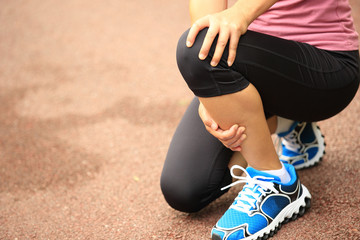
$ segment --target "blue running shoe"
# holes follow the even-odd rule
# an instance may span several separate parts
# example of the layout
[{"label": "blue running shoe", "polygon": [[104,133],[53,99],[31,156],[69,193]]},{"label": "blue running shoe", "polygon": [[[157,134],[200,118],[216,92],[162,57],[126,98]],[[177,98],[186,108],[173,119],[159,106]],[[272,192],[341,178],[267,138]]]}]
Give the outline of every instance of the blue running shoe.
[{"label": "blue running shoe", "polygon": [[319,126],[314,122],[310,123],[302,122],[295,122],[288,132],[278,134],[281,140],[281,144],[280,151],[278,151],[279,157],[282,162],[286,162],[292,164],[296,169],[300,169],[310,167],[316,164],[321,161],[325,153],[325,145],[324,137],[321,132]]},{"label": "blue running shoe", "polygon": [[[246,183],[235,199],[233,203],[212,229],[211,236],[213,240],[238,240],[242,239],[247,240],[261,239],[264,240],[274,235],[280,228],[282,223],[286,223],[290,220],[295,220],[298,216],[302,216],[306,209],[310,207],[311,195],[305,186],[301,185],[297,175],[295,169],[292,165],[284,163],[285,167],[291,176],[291,181],[283,185],[278,177],[262,172],[250,167],[245,170],[241,167],[236,165],[231,168],[231,173],[234,178],[239,179],[223,189],[233,186],[239,183]],[[233,173],[235,168],[240,169],[246,173],[247,177],[237,176]]]}]

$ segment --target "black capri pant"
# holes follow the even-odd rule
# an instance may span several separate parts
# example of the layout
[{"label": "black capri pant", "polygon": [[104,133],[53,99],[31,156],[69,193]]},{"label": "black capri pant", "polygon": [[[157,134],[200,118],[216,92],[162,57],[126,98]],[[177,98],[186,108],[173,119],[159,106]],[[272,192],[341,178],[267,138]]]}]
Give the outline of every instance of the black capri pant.
[{"label": "black capri pant", "polygon": [[[359,84],[359,51],[330,51],[319,49],[308,44],[283,39],[256,32],[249,31],[240,38],[235,61],[230,68],[227,64],[228,47],[226,47],[220,63],[216,67],[212,67],[210,63],[216,44],[216,38],[207,58],[202,61],[197,57],[207,30],[207,28],[199,33],[193,47],[187,48],[185,43],[188,31],[183,34],[179,41],[177,51],[177,60],[179,69],[185,81],[197,97],[210,97],[228,94],[240,91],[247,87],[250,83],[254,85],[261,97],[266,117],[274,115],[294,120],[311,122],[323,120],[334,116],[346,107],[356,94]],[[207,132],[197,112],[199,101],[195,98],[188,108],[177,129],[171,142],[164,166],[161,178],[161,189],[169,205],[178,210],[188,212],[196,212],[224,193],[219,189],[232,181],[227,165],[232,155],[232,151],[226,148],[215,138]]]}]

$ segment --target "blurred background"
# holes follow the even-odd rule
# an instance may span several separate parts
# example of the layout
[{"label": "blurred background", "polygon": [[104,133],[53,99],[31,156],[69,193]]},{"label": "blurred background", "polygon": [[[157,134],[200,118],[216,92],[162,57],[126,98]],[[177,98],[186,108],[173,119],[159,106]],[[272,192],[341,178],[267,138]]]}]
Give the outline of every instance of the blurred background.
[{"label": "blurred background", "polygon": [[[143,0],[124,1],[120,0],[26,0],[0,0],[0,239],[208,239],[212,226],[227,208],[239,189],[234,189],[201,212],[194,214],[185,214],[172,210],[163,199],[159,186],[159,180],[166,151],[175,128],[192,97],[177,69],[175,59],[175,50],[178,38],[190,24],[187,1]],[[338,116],[320,123],[328,142],[327,154],[320,166],[299,172],[303,182],[313,194],[313,208],[302,218],[293,223],[286,224],[273,239],[360,239],[360,185],[358,181],[360,162],[360,121],[360,98],[359,92],[351,105]],[[360,1],[351,0],[356,26],[360,32]]]}]

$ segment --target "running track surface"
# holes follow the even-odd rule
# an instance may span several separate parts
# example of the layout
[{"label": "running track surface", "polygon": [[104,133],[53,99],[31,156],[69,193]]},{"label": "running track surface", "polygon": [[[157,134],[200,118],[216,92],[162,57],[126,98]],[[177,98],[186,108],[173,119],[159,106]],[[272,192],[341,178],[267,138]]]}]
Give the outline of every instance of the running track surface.
[{"label": "running track surface", "polygon": [[[187,1],[143,0],[124,1],[112,0],[46,0],[13,1],[1,1],[0,16],[0,239],[198,239],[208,239],[212,227],[231,203],[239,188],[235,188],[203,210],[195,214],[180,213],[168,207],[162,196],[159,186],[159,180],[163,163],[172,134],[192,96],[182,80],[175,63],[175,49],[178,37],[189,26]],[[307,214],[296,221],[286,224],[273,239],[360,239],[360,182],[360,97],[359,92],[349,107],[336,117],[319,123],[326,137],[327,147],[326,156],[321,164],[313,168],[299,172],[303,184],[307,186],[313,195],[313,205]],[[352,0],[353,15],[360,31],[360,1]]]}]

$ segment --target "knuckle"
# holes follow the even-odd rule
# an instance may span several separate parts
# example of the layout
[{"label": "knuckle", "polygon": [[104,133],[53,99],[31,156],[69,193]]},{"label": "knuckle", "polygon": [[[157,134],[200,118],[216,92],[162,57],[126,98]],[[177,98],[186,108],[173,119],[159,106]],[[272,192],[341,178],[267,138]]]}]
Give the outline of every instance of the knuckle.
[{"label": "knuckle", "polygon": [[207,37],[212,39],[216,37],[217,33],[213,31],[210,31],[210,29],[207,33]]},{"label": "knuckle", "polygon": [[227,42],[228,41],[223,40],[219,40],[218,43],[219,46],[224,47],[226,46]]},{"label": "knuckle", "polygon": [[242,141],[241,139],[240,139],[236,141],[234,145],[239,146],[241,145]]},{"label": "knuckle", "polygon": [[225,136],[227,137],[223,137],[224,140],[222,141],[227,141],[231,140],[231,137]]},{"label": "knuckle", "polygon": [[220,141],[224,141],[223,142],[227,140],[226,137],[225,137],[222,135],[218,135],[217,137]]},{"label": "knuckle", "polygon": [[237,142],[239,141],[235,142],[232,146],[232,147],[236,147],[234,148],[241,146],[241,142]]},{"label": "knuckle", "polygon": [[230,21],[225,20],[224,19],[221,23],[222,26],[227,28],[230,27],[231,27],[232,23],[228,22]]},{"label": "knuckle", "polygon": [[215,136],[213,133],[212,129],[210,127],[206,126],[205,127],[208,132],[214,136]]},{"label": "knuckle", "polygon": [[235,45],[230,45],[229,48],[229,52],[230,50],[232,54],[235,54],[237,49],[237,46]]},{"label": "knuckle", "polygon": [[207,17],[211,23],[218,23],[218,15],[216,14],[209,14],[205,17]]},{"label": "knuckle", "polygon": [[209,128],[209,132],[216,138],[221,141],[221,139],[219,137],[218,133],[215,131],[210,127]]},{"label": "knuckle", "polygon": [[228,146],[231,146],[232,145],[230,141],[229,140],[225,140],[222,142]]},{"label": "knuckle", "polygon": [[241,28],[239,24],[235,23],[231,23],[230,25],[229,23],[229,27],[233,30],[240,30]]},{"label": "knuckle", "polygon": [[205,126],[210,126],[211,124],[211,123],[208,119],[203,116],[202,119]]},{"label": "knuckle", "polygon": [[199,21],[195,21],[192,26],[192,28],[199,28],[200,24],[199,25]]},{"label": "knuckle", "polygon": [[226,141],[228,138],[227,139],[226,135],[222,134],[220,136],[219,134],[219,139],[223,140],[221,141]]},{"label": "knuckle", "polygon": [[229,132],[225,135],[227,139],[231,139],[234,138],[235,134],[234,132]]}]

